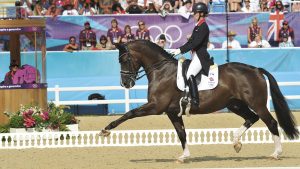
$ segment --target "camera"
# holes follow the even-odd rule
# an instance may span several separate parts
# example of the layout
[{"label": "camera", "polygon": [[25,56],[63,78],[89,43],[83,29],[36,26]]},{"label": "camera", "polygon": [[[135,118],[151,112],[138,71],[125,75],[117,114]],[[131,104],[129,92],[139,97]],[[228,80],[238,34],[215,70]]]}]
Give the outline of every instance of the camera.
[{"label": "camera", "polygon": [[258,48],[262,48],[262,45],[258,45]]}]

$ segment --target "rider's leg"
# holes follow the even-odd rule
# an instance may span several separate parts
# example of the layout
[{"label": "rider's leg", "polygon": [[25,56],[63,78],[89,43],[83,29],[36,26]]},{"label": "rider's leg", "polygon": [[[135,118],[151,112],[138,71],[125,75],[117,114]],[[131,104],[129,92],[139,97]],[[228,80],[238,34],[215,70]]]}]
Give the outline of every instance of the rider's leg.
[{"label": "rider's leg", "polygon": [[199,73],[202,68],[201,62],[196,54],[194,54],[190,65],[188,69],[187,74],[188,81],[189,91],[191,95],[192,101],[192,105],[196,107],[199,107],[199,97],[197,84],[195,78],[195,76]]}]

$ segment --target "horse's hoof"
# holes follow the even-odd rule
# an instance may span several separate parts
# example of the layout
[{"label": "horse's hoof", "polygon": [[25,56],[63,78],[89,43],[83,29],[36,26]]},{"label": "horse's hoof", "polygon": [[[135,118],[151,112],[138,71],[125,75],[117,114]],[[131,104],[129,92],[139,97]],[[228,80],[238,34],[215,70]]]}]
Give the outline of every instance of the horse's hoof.
[{"label": "horse's hoof", "polygon": [[270,155],[270,158],[274,160],[281,160],[279,156],[280,155],[273,153],[275,154]]},{"label": "horse's hoof", "polygon": [[178,164],[182,164],[186,161],[183,159],[177,159],[176,162]]},{"label": "horse's hoof", "polygon": [[109,136],[111,132],[109,130],[105,130],[103,128],[99,134],[100,136],[107,137]]},{"label": "horse's hoof", "polygon": [[176,161],[177,165],[178,164],[188,163],[188,158],[178,158]]},{"label": "horse's hoof", "polygon": [[234,144],[234,148],[237,154],[238,153],[239,153],[242,147],[242,143],[240,142],[238,142]]},{"label": "horse's hoof", "polygon": [[181,163],[179,164],[183,163],[187,163],[188,161],[188,157],[189,159],[190,155],[183,155],[179,157],[176,161],[176,163]]}]

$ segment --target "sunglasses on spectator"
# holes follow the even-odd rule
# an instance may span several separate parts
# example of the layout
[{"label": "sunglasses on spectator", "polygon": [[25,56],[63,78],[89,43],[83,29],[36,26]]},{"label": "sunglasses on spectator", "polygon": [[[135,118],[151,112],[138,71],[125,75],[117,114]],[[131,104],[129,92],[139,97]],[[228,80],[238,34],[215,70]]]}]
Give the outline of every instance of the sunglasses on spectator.
[{"label": "sunglasses on spectator", "polygon": [[107,40],[105,39],[99,39],[102,41],[103,40]]},{"label": "sunglasses on spectator", "polygon": [[140,23],[139,26],[146,25],[144,23]]}]

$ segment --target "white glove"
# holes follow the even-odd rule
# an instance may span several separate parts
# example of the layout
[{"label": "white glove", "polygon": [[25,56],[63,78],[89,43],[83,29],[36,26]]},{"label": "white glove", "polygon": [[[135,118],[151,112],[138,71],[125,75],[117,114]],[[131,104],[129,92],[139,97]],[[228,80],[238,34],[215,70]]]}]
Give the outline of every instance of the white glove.
[{"label": "white glove", "polygon": [[176,49],[172,51],[171,54],[173,54],[175,56],[179,55],[180,53],[181,55],[181,50],[180,49]]}]

